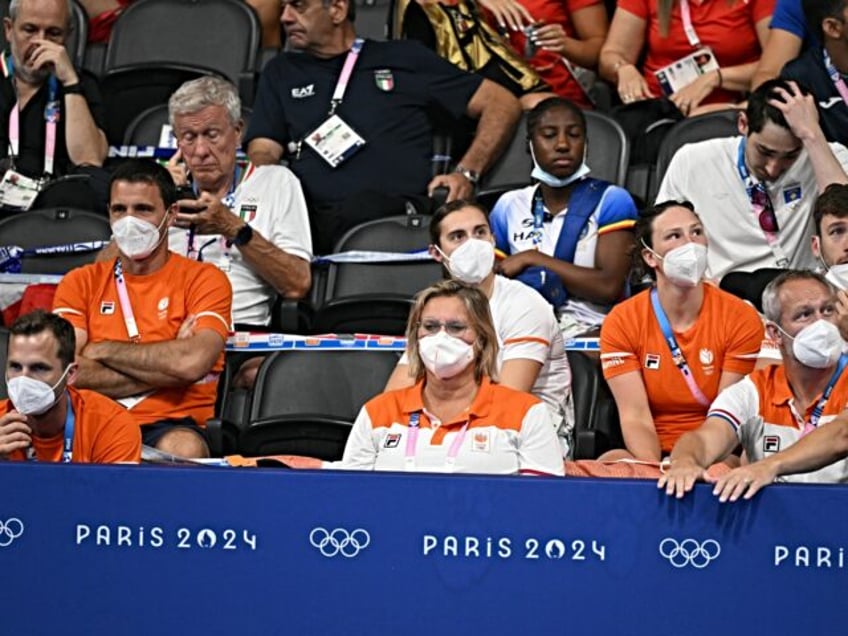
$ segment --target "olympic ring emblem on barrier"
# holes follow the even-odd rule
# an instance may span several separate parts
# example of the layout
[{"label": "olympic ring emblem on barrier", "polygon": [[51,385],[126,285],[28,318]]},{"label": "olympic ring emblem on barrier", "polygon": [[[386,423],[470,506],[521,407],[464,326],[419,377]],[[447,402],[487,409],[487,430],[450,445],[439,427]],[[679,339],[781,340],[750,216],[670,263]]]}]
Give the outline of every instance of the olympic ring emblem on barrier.
[{"label": "olympic ring emblem on barrier", "polygon": [[0,521],[0,547],[7,547],[12,544],[12,542],[23,534],[24,528],[23,522],[20,519],[12,517],[5,521]]},{"label": "olympic ring emblem on barrier", "polygon": [[311,545],[319,550],[322,555],[329,558],[340,554],[345,557],[350,558],[357,556],[359,552],[370,545],[370,534],[365,530],[360,528],[350,531],[343,528],[337,528],[331,531],[321,527],[316,527],[309,533],[309,540]]},{"label": "olympic ring emblem on barrier", "polygon": [[681,568],[690,565],[698,569],[703,569],[719,556],[721,552],[720,544],[715,539],[707,539],[701,542],[691,538],[678,542],[675,538],[666,537],[659,545],[659,554],[665,558],[676,568]]}]

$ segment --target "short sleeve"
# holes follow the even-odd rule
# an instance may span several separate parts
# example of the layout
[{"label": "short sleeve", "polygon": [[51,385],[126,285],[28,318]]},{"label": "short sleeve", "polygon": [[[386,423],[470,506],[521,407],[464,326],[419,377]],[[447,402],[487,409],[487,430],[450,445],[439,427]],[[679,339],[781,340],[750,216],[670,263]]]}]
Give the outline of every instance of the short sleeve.
[{"label": "short sleeve", "polygon": [[53,312],[67,320],[77,329],[88,332],[87,304],[88,298],[86,275],[83,267],[71,271],[63,277],[58,286],[53,301]]},{"label": "short sleeve", "polygon": [[774,9],[770,26],[771,29],[780,29],[788,32],[796,36],[801,39],[805,38],[807,32],[806,23],[801,5],[801,0],[777,0]]},{"label": "short sleeve", "polygon": [[543,403],[537,403],[530,407],[524,415],[519,436],[519,474],[538,474],[564,476],[564,467],[561,450],[552,420],[549,408]]},{"label": "short sleeve", "polygon": [[744,374],[750,373],[754,368],[762,345],[764,334],[764,328],[763,323],[755,309],[746,303],[741,302],[735,316],[727,320],[731,339],[726,350],[722,370]]},{"label": "short sleeve", "polygon": [[80,71],[79,75],[81,86],[91,115],[98,129],[105,130],[105,114],[102,97],[96,80],[92,75],[85,71]]},{"label": "short sleeve", "polygon": [[648,21],[650,17],[650,11],[649,0],[618,0],[616,6],[616,10],[624,10],[646,21]]},{"label": "short sleeve", "polygon": [[111,413],[104,414],[105,425],[102,425],[95,441],[92,453],[92,462],[98,463],[139,462],[141,455],[141,432],[138,424],[130,414],[117,406]]},{"label": "short sleeve", "polygon": [[306,261],[312,261],[312,243],[308,217],[308,211],[301,183],[288,168],[280,167],[284,178],[280,180],[277,205],[281,206],[280,210],[276,211],[274,216],[280,220],[276,223],[270,241],[279,248]]},{"label": "short sleeve", "polygon": [[775,0],[751,0],[751,13],[754,24],[760,22],[761,20],[770,18],[775,13]]},{"label": "short sleeve", "polygon": [[243,140],[243,147],[247,147],[250,141],[257,138],[265,138],[273,140],[281,145],[285,145],[289,137],[288,126],[284,107],[279,92],[283,85],[281,78],[284,72],[284,59],[282,55],[267,65],[260,75],[260,80],[249,124]]},{"label": "short sleeve", "polygon": [[714,417],[719,418],[727,422],[741,441],[743,434],[743,426],[759,415],[759,397],[756,387],[749,377],[745,377],[741,381],[727,387],[718,395],[711,405],[706,418]]},{"label": "short sleeve", "polygon": [[376,464],[377,452],[377,447],[374,442],[372,421],[365,405],[360,411],[354,423],[346,444],[342,460],[338,462],[325,463],[323,468],[361,470],[373,470]]},{"label": "short sleeve", "polygon": [[611,186],[605,192],[601,202],[598,217],[598,235],[620,230],[631,229],[635,224],[638,213],[636,206],[630,194],[623,188],[616,186]]},{"label": "short sleeve", "polygon": [[633,324],[628,325],[628,318],[625,305],[617,305],[608,315],[602,324],[600,341],[602,370],[606,380],[628,372],[641,371],[636,349],[628,334],[633,332]]},{"label": "short sleeve", "polygon": [[511,192],[507,192],[500,196],[491,211],[489,217],[489,222],[495,241],[495,247],[508,255],[510,252],[509,240],[508,215],[507,213]]},{"label": "short sleeve", "polygon": [[229,280],[225,274],[212,265],[204,264],[201,272],[193,281],[190,289],[187,294],[187,312],[197,317],[196,329],[210,329],[218,333],[225,341],[232,324],[231,312],[232,302],[232,292]]},{"label": "short sleeve", "polygon": [[690,173],[689,162],[689,151],[685,145],[674,154],[663,178],[654,203],[659,203],[671,200],[683,200],[688,199],[686,192],[687,188],[686,181]]},{"label": "short sleeve", "polygon": [[468,104],[474,94],[483,82],[483,77],[477,74],[467,72],[460,69],[417,42],[407,41],[412,64],[416,71],[416,76],[421,79],[422,87],[433,104],[437,105],[454,118],[458,119],[466,114]]},{"label": "short sleeve", "polygon": [[508,315],[508,321],[499,325],[499,334],[503,341],[502,352],[502,360],[529,359],[544,364],[548,359],[554,335],[553,330],[558,329],[553,313],[552,307],[536,292],[528,288],[531,294],[527,294],[525,301],[515,306],[511,306]]}]

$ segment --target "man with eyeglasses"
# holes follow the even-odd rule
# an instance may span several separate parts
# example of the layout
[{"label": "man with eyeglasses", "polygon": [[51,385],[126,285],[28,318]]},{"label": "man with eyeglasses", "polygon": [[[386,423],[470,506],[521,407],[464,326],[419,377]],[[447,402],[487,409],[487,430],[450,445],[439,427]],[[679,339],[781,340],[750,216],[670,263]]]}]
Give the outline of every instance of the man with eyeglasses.
[{"label": "man with eyeglasses", "polygon": [[292,299],[302,298],[310,288],[312,247],[307,211],[300,183],[290,170],[282,166],[238,165],[236,156],[243,130],[240,100],[234,86],[225,80],[209,76],[184,83],[169,99],[169,116],[179,148],[168,164],[169,171],[184,197],[178,201],[178,212],[169,233],[169,248],[178,254],[215,265],[229,277],[233,292],[233,319],[235,323],[267,327],[276,294]]},{"label": "man with eyeglasses", "polygon": [[[848,354],[843,353],[844,344],[836,324],[839,313],[833,289],[821,275],[810,271],[786,271],[775,278],[763,291],[763,305],[769,337],[778,344],[784,363],[757,370],[722,391],[712,403],[704,423],[678,440],[664,466],[658,486],[670,496],[682,497],[691,490],[697,480],[712,481],[706,472],[708,467],[726,457],[741,443],[751,464],[733,470],[716,480],[713,492],[723,502],[752,497],[755,492],[781,475],[800,472],[796,465],[781,463],[783,453],[808,436],[819,439],[834,438],[825,431],[841,425],[833,421],[848,406]],[[818,470],[786,477],[782,481],[803,483],[848,482],[848,462],[841,461],[825,466],[823,462],[810,463],[804,470]],[[829,456],[818,445],[818,457]]]},{"label": "man with eyeglasses", "polygon": [[715,139],[684,145],[674,156],[663,179],[656,201],[682,199],[691,200],[699,211],[710,241],[707,276],[717,280],[732,271],[753,271],[763,268],[811,268],[816,264],[808,247],[812,231],[812,208],[817,195],[830,184],[848,182],[848,149],[838,143],[828,144],[820,126],[814,98],[793,82],[770,79],[750,94],[747,109],[739,114],[738,125],[741,136]]}]

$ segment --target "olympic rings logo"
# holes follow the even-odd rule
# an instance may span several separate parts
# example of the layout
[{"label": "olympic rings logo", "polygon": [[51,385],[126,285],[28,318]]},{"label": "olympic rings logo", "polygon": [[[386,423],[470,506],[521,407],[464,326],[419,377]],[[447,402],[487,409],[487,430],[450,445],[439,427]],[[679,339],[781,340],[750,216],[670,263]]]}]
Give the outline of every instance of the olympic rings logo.
[{"label": "olympic rings logo", "polygon": [[24,524],[19,518],[9,518],[6,522],[0,521],[0,547],[8,547],[16,539],[22,535],[24,530]]},{"label": "olympic rings logo", "polygon": [[316,527],[310,532],[309,539],[311,545],[319,550],[322,555],[329,558],[340,554],[345,557],[350,558],[357,556],[361,550],[365,549],[370,543],[370,534],[362,528],[358,528],[350,532],[343,528],[337,528],[331,531],[321,527]]},{"label": "olympic rings logo", "polygon": [[680,542],[672,538],[665,538],[659,545],[659,554],[665,558],[676,568],[681,568],[690,565],[698,569],[703,569],[719,556],[721,551],[720,543],[713,539],[707,539],[702,542],[689,538]]}]

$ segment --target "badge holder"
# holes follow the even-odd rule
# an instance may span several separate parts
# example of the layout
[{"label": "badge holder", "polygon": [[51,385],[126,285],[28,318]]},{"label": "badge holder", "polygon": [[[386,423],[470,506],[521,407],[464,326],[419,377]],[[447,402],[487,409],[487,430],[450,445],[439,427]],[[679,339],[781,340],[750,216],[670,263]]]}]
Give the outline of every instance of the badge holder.
[{"label": "badge holder", "polygon": [[40,190],[43,182],[41,180],[33,179],[19,173],[10,167],[5,173],[0,183],[0,206],[21,211],[29,210]]},{"label": "badge holder", "polygon": [[305,140],[306,144],[318,153],[331,167],[335,168],[352,156],[365,144],[365,140],[345,122],[339,115],[333,114],[312,132],[308,134]]},{"label": "badge holder", "polygon": [[713,52],[710,47],[702,47],[693,53],[674,62],[658,70],[654,73],[663,91],[664,95],[669,96],[690,84],[701,76],[708,72],[719,69],[718,63]]}]

